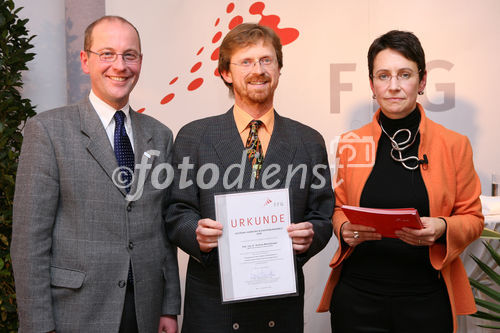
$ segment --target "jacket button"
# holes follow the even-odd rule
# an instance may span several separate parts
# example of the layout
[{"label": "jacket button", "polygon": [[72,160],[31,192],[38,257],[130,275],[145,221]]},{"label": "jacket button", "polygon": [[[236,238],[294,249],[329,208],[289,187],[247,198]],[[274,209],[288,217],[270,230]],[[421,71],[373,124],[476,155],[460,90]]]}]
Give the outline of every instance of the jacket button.
[{"label": "jacket button", "polygon": [[240,326],[239,325],[238,323],[233,323],[233,327],[232,325],[233,329],[234,330],[238,330]]},{"label": "jacket button", "polygon": [[134,247],[134,244],[131,240],[128,245],[128,247],[131,251]]},{"label": "jacket button", "polygon": [[271,328],[273,328],[275,326],[275,322],[272,320],[268,322],[268,326]]},{"label": "jacket button", "polygon": [[126,285],[126,281],[122,280],[121,279],[118,283],[118,285],[120,288],[124,288]]},{"label": "jacket button", "polygon": [[132,208],[131,204],[127,205],[127,209],[126,207],[127,211],[128,212],[129,212],[133,209]]}]

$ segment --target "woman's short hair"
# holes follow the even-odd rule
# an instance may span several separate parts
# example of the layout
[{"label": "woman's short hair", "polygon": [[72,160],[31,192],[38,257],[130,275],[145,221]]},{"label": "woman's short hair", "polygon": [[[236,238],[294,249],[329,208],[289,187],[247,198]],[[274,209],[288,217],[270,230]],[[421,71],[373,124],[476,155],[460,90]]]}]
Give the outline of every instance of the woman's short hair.
[{"label": "woman's short hair", "polygon": [[368,52],[368,65],[370,77],[372,80],[374,60],[377,54],[385,49],[391,49],[398,52],[408,59],[416,63],[419,71],[419,80],[422,80],[426,69],[425,56],[424,51],[418,38],[413,33],[405,31],[393,30],[382,35],[373,41]]}]

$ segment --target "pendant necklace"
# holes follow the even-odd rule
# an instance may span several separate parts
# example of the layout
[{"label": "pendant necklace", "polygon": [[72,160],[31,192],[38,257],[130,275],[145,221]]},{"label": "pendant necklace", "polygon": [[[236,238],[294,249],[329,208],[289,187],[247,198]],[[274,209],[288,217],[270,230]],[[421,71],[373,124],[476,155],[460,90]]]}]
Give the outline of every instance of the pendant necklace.
[{"label": "pendant necklace", "polygon": [[[411,130],[404,128],[405,129],[400,129],[395,132],[392,137],[386,132],[379,120],[379,124],[383,132],[389,139],[391,143],[392,148],[390,154],[393,160],[401,163],[406,169],[410,170],[414,170],[418,168],[420,163],[419,162],[419,158],[416,156],[409,156],[403,159],[402,152],[408,148],[413,145],[419,132],[418,128],[412,141],[408,144],[407,144],[410,140],[412,136]],[[398,134],[404,132],[408,134],[408,138],[402,142],[397,143],[395,139]],[[410,160],[414,160],[416,164],[415,166],[409,166],[405,163]],[[394,156],[394,152],[396,152],[398,156]]]}]

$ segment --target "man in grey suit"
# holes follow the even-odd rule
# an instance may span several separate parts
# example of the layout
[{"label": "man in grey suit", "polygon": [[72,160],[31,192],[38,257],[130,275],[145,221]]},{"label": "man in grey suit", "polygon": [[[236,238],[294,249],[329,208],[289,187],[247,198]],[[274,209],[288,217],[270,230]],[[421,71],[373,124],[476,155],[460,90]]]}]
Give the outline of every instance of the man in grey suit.
[{"label": "man in grey suit", "polygon": [[[182,128],[176,139],[173,156],[174,179],[167,220],[167,231],[170,239],[190,256],[187,271],[183,326],[182,333],[257,332],[303,332],[304,284],[303,265],[326,245],[332,235],[331,216],[333,211],[334,201],[324,140],[318,132],[300,123],[281,116],[273,110],[273,99],[283,61],[280,40],[273,30],[256,24],[241,24],[228,33],[221,44],[218,69],[225,83],[234,95],[235,105],[225,114],[195,121]],[[222,304],[217,247],[223,227],[215,218],[214,195],[224,193],[289,187],[292,223],[288,230],[295,253],[299,296]],[[208,166],[217,168],[219,172],[207,172]]]},{"label": "man in grey suit", "polygon": [[[129,96],[139,77],[142,60],[139,34],[131,23],[121,17],[105,16],[90,25],[86,30],[84,49],[81,53],[82,70],[90,76],[92,89],[89,97],[76,104],[41,113],[27,122],[17,176],[14,206],[13,238],[11,250],[15,278],[20,326],[20,332],[177,332],[177,315],[180,310],[180,296],[176,249],[167,239],[163,219],[168,194],[166,189],[154,188],[150,170],[159,164],[171,162],[172,133],[168,128],[153,118],[133,111],[129,106]],[[136,163],[142,167],[133,171]]]}]

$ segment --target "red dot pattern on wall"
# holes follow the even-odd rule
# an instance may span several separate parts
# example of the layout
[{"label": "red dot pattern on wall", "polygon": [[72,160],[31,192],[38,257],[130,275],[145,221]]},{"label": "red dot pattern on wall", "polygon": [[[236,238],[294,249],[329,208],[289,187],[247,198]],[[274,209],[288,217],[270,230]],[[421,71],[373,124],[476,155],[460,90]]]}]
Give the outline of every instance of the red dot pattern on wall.
[{"label": "red dot pattern on wall", "polygon": [[[299,31],[294,28],[278,28],[281,18],[277,15],[264,15],[265,4],[261,1],[257,1],[249,7],[249,13],[253,15],[260,15],[261,17],[258,23],[261,25],[267,26],[273,29],[279,36],[283,45],[287,45],[295,41],[299,35]],[[204,79],[200,77],[195,77],[187,86],[187,91],[194,91],[200,88],[204,84]],[[243,17],[240,15],[236,15],[230,18],[228,25],[229,30],[233,29],[238,25],[243,23]],[[168,93],[159,103],[163,105],[172,101],[175,97],[175,93]],[[213,36],[211,40],[212,45],[218,43],[222,37],[222,31],[217,31]],[[210,56],[210,61],[218,61],[219,55],[219,45],[212,52]],[[198,61],[190,68],[190,73],[196,73],[203,65],[202,61]],[[234,2],[230,2],[226,7],[226,13],[229,14],[235,10],[236,6]],[[170,87],[178,81],[179,77],[178,75],[169,82]],[[200,57],[206,46],[202,46],[195,55]],[[215,20],[214,26],[217,27],[221,21],[220,17]],[[216,67],[214,71],[214,76],[221,76]],[[139,111],[144,112],[144,108]]]}]

